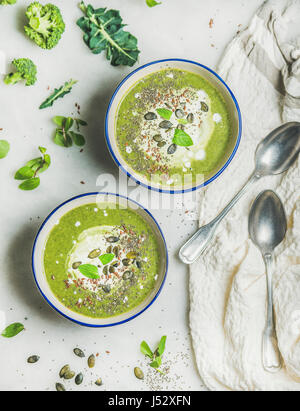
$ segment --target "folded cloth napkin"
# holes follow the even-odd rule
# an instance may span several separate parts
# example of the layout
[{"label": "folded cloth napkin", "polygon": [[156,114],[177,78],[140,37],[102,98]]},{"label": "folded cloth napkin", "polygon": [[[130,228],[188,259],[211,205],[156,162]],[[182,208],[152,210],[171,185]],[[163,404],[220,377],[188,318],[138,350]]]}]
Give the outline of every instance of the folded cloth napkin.
[{"label": "folded cloth napkin", "polygon": [[[191,267],[190,280],[190,323],[194,349],[199,372],[205,384],[212,390],[270,391],[275,390],[300,391],[300,174],[300,159],[285,175],[262,179],[231,212],[222,223],[212,244],[202,257]],[[247,180],[254,168],[254,154],[257,145],[270,131],[286,121],[300,121],[300,41],[291,42],[288,37],[294,22],[299,21],[300,11],[300,1],[275,0],[265,2],[254,17],[247,29],[239,34],[229,45],[221,62],[218,71],[234,92],[240,104],[243,118],[243,136],[239,150],[232,163],[222,176],[200,193],[200,227],[213,219]],[[248,217],[251,205],[256,196],[264,189],[275,189],[285,205],[288,221],[288,232],[285,240],[276,250],[276,259],[274,283],[274,291],[277,331],[280,349],[284,362],[284,369],[275,375],[263,371],[261,356],[262,335],[266,318],[266,281],[264,264],[260,253],[250,240],[248,233]]]}]

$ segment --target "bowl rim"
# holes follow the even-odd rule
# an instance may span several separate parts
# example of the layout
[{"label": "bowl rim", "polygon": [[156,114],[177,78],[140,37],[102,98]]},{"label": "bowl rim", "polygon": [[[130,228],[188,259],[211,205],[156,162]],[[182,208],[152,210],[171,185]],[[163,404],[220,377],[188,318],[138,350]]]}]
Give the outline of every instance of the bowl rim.
[{"label": "bowl rim", "polygon": [[[166,194],[181,194],[193,192],[208,185],[216,179],[222,174],[232,161],[240,145],[242,134],[242,117],[240,107],[234,94],[226,83],[216,72],[205,65],[192,60],[177,58],[169,58],[167,59],[156,60],[141,66],[129,73],[119,84],[115,90],[110,100],[105,117],[105,138],[110,153],[115,163],[125,174],[139,185],[153,191]],[[174,190],[168,190],[154,187],[148,184],[144,183],[127,171],[119,161],[115,154],[111,144],[108,128],[108,122],[111,110],[111,107],[120,89],[132,76],[145,68],[156,64],[170,62],[175,62],[173,61],[183,62],[195,65],[208,71],[216,77],[225,87],[229,93],[235,105],[238,116],[238,137],[233,151],[228,159],[221,169],[213,176],[208,180],[194,187],[188,189]]]},{"label": "bowl rim", "polygon": [[[39,229],[34,241],[33,246],[31,260],[34,280],[37,287],[42,296],[50,306],[53,309],[63,317],[79,325],[91,328],[105,328],[120,325],[128,322],[139,316],[149,308],[158,298],[165,284],[167,278],[169,265],[169,258],[167,245],[165,237],[159,224],[150,211],[134,200],[120,194],[107,192],[88,192],[90,193],[80,194],[65,201],[55,208],[51,212],[45,219]],[[163,241],[166,261],[166,267],[163,280],[159,289],[147,306],[141,310],[139,312],[124,320],[103,325],[89,324],[75,319],[62,312],[53,304],[49,300],[41,288],[37,276],[34,262],[36,250],[36,246],[39,239],[40,235],[49,219],[60,209],[67,204],[72,202],[77,199],[90,196],[94,196],[97,195],[106,195],[113,196],[124,199],[136,205],[147,213],[153,221],[157,227]]]}]

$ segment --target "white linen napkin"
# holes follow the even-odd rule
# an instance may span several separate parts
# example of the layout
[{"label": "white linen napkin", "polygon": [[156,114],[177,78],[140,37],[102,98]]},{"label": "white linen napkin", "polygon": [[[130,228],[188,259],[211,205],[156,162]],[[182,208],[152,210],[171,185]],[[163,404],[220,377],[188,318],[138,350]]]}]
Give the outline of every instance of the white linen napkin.
[{"label": "white linen napkin", "polygon": [[[198,369],[205,384],[212,390],[242,390],[246,391],[269,390],[300,391],[300,199],[299,195],[300,181],[300,160],[283,176],[265,178],[260,181],[232,211],[222,223],[212,244],[202,257],[191,267],[190,278],[190,325]],[[219,73],[232,89],[240,104],[243,120],[243,133],[241,145],[231,165],[219,178],[200,193],[200,226],[212,220],[242,186],[253,171],[255,147],[270,131],[286,121],[300,121],[300,39],[291,42],[288,36],[300,18],[300,0],[274,0],[265,2],[253,18],[248,28],[237,36],[228,47],[218,69]],[[265,326],[266,310],[266,286],[265,269],[260,252],[250,241],[248,233],[248,216],[252,202],[261,191],[266,189],[274,189],[282,199],[288,216],[289,228],[285,241],[275,250],[277,255],[274,292],[277,329],[279,345],[285,364],[283,370],[275,375],[265,372],[262,366],[261,355],[262,332]]]}]

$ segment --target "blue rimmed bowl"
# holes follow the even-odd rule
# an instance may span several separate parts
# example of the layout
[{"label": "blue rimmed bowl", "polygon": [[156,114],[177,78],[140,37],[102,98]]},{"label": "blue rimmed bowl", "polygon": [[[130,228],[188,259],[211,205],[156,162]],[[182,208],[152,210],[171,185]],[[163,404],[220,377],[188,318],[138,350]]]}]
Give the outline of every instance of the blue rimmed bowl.
[{"label": "blue rimmed bowl", "polygon": [[[153,62],[140,67],[128,75],[119,85],[115,91],[111,99],[107,110],[105,122],[105,131],[107,144],[110,152],[116,164],[122,171],[139,184],[149,189],[164,193],[175,194],[189,192],[196,190],[207,185],[216,179],[229,166],[237,151],[240,143],[242,131],[242,122],[240,109],[235,96],[225,82],[211,69],[197,62],[181,59],[172,58]],[[179,69],[197,74],[209,81],[219,92],[223,97],[228,109],[232,124],[232,135],[223,159],[216,169],[209,174],[205,175],[204,179],[200,183],[171,188],[167,185],[151,182],[144,176],[138,173],[126,163],[121,154],[117,144],[116,121],[120,105],[126,95],[134,85],[146,76],[161,70],[170,68]]]},{"label": "blue rimmed bowl", "polygon": [[[73,198],[65,202],[52,211],[43,223],[35,239],[32,254],[32,267],[35,282],[40,292],[49,305],[61,315],[71,321],[84,326],[97,328],[113,326],[128,322],[141,314],[151,306],[158,297],[161,292],[166,279],[168,268],[168,255],[166,243],[164,236],[160,227],[150,212],[141,205],[134,201],[126,197],[117,194],[107,193],[88,193]],[[83,205],[94,203],[101,204],[103,203],[116,204],[133,210],[143,218],[151,228],[157,240],[160,253],[160,267],[155,287],[145,300],[141,304],[130,311],[117,316],[103,319],[99,318],[91,318],[74,312],[62,304],[53,293],[47,281],[43,264],[45,247],[49,236],[54,226],[65,214],[74,209]]]}]

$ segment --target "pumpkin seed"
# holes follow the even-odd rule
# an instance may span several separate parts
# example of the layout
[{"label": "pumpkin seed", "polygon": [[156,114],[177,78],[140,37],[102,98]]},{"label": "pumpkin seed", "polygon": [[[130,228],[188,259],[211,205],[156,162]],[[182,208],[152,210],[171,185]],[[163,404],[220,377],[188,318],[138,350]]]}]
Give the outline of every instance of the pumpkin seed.
[{"label": "pumpkin seed", "polygon": [[110,254],[112,253],[112,246],[109,246],[106,251],[109,255]]},{"label": "pumpkin seed", "polygon": [[201,110],[205,112],[208,112],[209,111],[209,107],[208,106],[205,102],[201,102]]},{"label": "pumpkin seed", "polygon": [[88,364],[89,368],[94,368],[95,366],[95,364],[96,360],[95,355],[92,354],[88,359]]},{"label": "pumpkin seed", "polygon": [[81,358],[84,358],[85,356],[84,352],[80,349],[79,348],[75,348],[73,351],[75,355]]},{"label": "pumpkin seed", "polygon": [[102,386],[103,382],[102,384],[102,379],[100,378],[98,378],[95,383],[97,386]]},{"label": "pumpkin seed", "polygon": [[31,364],[37,363],[39,361],[40,357],[36,355],[32,355],[34,356],[30,356],[27,360],[28,363]]},{"label": "pumpkin seed", "polygon": [[130,263],[130,259],[127,258],[122,260],[122,264],[127,267],[129,266],[131,262]]},{"label": "pumpkin seed", "polygon": [[147,112],[149,113],[145,114],[144,118],[147,120],[153,120],[157,119],[157,115],[156,114],[152,112]]},{"label": "pumpkin seed", "polygon": [[179,109],[178,108],[175,112],[176,117],[180,119],[181,119],[183,118],[185,114],[184,114],[183,110]]},{"label": "pumpkin seed", "polygon": [[107,276],[108,274],[108,266],[105,266],[103,269],[103,274]]},{"label": "pumpkin seed", "polygon": [[173,145],[170,145],[167,151],[167,152],[169,155],[173,155],[176,151],[177,149],[177,145],[175,144],[171,144]]},{"label": "pumpkin seed", "polygon": [[167,120],[163,120],[165,121],[162,121],[159,125],[160,128],[164,129],[168,129],[172,128],[173,124],[169,121]]},{"label": "pumpkin seed", "polygon": [[135,367],[134,369],[134,373],[136,377],[137,378],[141,380],[145,379],[144,378],[144,374],[142,370],[138,367]]},{"label": "pumpkin seed", "polygon": [[164,141],[162,141],[160,142],[156,145],[160,148],[164,147],[166,144],[166,142]]},{"label": "pumpkin seed", "polygon": [[142,262],[140,261],[136,261],[137,268],[140,269],[142,268]]},{"label": "pumpkin seed", "polygon": [[134,274],[132,273],[134,272],[127,270],[129,271],[124,272],[123,276],[121,277],[125,280],[128,280],[132,278]]},{"label": "pumpkin seed", "polygon": [[129,252],[126,256],[127,259],[135,259],[137,256],[135,252]]},{"label": "pumpkin seed", "polygon": [[72,268],[76,270],[77,269],[82,265],[82,262],[75,262],[74,264],[73,262]]},{"label": "pumpkin seed", "polygon": [[62,367],[62,369],[61,369],[59,374],[60,378],[64,378],[65,374],[70,371],[70,366],[68,365],[64,365],[66,366]]},{"label": "pumpkin seed", "polygon": [[103,286],[103,291],[106,293],[110,293],[111,289],[112,288],[108,285],[104,285],[106,286]]},{"label": "pumpkin seed", "polygon": [[119,267],[120,263],[121,262],[116,261],[118,262],[115,262],[111,265],[116,268]]},{"label": "pumpkin seed", "polygon": [[91,251],[88,256],[89,259],[94,259],[100,256],[101,255],[101,251],[100,249],[96,249],[92,251]]},{"label": "pumpkin seed", "polygon": [[187,121],[190,123],[193,123],[194,121],[194,114],[190,113],[187,117]]},{"label": "pumpkin seed", "polygon": [[112,274],[115,273],[115,268],[112,264],[109,268],[109,272]]},{"label": "pumpkin seed", "polygon": [[119,246],[117,246],[113,248],[113,252],[117,258],[119,256],[119,252],[120,250]]},{"label": "pumpkin seed", "polygon": [[159,134],[158,134],[154,136],[153,139],[154,141],[158,143],[162,141],[163,137]]},{"label": "pumpkin seed", "polygon": [[119,241],[119,238],[114,236],[111,236],[107,238],[107,241],[110,243],[115,243]]},{"label": "pumpkin seed", "polygon": [[63,384],[59,383],[56,383],[56,391],[66,391],[66,390]]},{"label": "pumpkin seed", "polygon": [[67,371],[64,375],[64,379],[67,380],[73,379],[75,376],[75,372],[71,371]]},{"label": "pumpkin seed", "polygon": [[75,384],[77,385],[81,385],[83,381],[83,375],[84,374],[80,373],[76,376],[75,380]]}]

